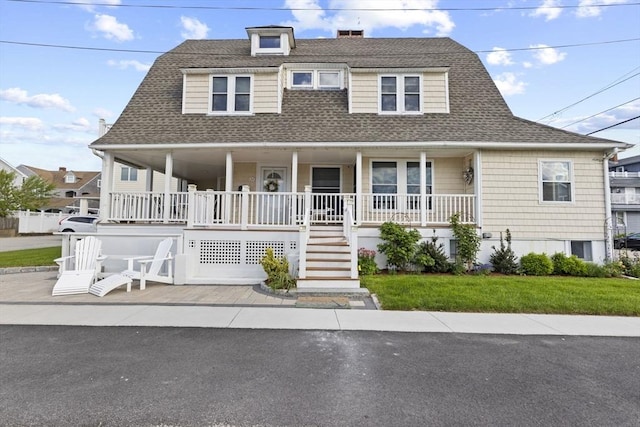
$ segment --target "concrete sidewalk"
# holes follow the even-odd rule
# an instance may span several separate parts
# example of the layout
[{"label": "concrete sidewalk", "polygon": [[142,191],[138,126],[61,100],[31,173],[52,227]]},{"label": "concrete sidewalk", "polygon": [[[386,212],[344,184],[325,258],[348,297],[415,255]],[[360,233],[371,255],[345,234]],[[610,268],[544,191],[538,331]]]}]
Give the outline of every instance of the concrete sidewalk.
[{"label": "concrete sidewalk", "polygon": [[[76,295],[65,297],[51,297],[50,292],[55,280],[55,271],[0,275],[0,324],[8,325],[134,326],[271,329],[422,332],[533,335],[562,335],[640,337],[640,317],[581,316],[573,315],[505,314],[383,311],[362,309],[324,309],[294,308],[295,299],[264,294],[250,287],[150,285],[144,292],[135,287],[131,294],[119,289],[103,298],[86,295]],[[233,294],[241,293],[242,297],[234,300]]]}]

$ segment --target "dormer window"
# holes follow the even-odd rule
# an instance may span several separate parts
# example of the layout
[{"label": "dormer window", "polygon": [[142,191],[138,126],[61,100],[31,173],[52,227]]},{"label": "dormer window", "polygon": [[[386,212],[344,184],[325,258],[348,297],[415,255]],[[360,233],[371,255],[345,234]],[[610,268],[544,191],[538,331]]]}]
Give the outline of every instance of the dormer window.
[{"label": "dormer window", "polygon": [[65,174],[64,181],[68,184],[72,184],[76,182],[76,178],[74,174],[71,172],[67,172],[69,173]]},{"label": "dormer window", "polygon": [[263,35],[259,37],[259,48],[262,49],[280,49],[281,47],[281,40],[279,35],[277,36],[269,36]]},{"label": "dormer window", "polygon": [[266,55],[277,55],[288,56],[291,49],[295,48],[295,41],[292,27],[276,26],[267,26],[263,27],[251,27],[246,29],[251,42],[251,56]]},{"label": "dormer window", "polygon": [[382,114],[420,114],[422,111],[422,88],[421,77],[418,75],[384,75],[380,76],[379,85],[379,112]]},{"label": "dormer window", "polygon": [[341,89],[341,78],[342,74],[340,70],[292,70],[290,76],[290,88],[295,89]]},{"label": "dormer window", "polygon": [[251,92],[251,76],[233,75],[225,76],[212,76],[212,87],[211,106],[210,110],[212,114],[250,114],[252,106]]}]

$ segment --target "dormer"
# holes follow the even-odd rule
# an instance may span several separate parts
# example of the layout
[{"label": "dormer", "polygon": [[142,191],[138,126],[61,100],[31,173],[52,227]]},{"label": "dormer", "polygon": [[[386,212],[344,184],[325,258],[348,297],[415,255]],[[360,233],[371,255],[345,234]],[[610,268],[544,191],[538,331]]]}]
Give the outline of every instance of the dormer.
[{"label": "dormer", "polygon": [[64,176],[64,182],[68,184],[72,184],[76,183],[76,175],[71,171],[66,171],[66,172]]},{"label": "dormer", "polygon": [[251,56],[268,55],[277,55],[288,56],[291,49],[295,48],[295,40],[292,27],[276,26],[265,26],[261,27],[250,27],[246,28],[247,33],[251,42]]}]

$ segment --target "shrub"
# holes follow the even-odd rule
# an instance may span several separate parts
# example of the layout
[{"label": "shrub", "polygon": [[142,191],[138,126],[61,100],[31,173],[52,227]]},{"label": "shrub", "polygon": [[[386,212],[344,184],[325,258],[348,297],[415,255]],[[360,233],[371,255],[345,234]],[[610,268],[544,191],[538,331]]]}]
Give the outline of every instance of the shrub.
[{"label": "shrub", "polygon": [[358,251],[358,267],[360,275],[369,275],[378,274],[379,270],[377,265],[375,259],[376,252],[373,250],[369,250],[365,248],[360,248]]},{"label": "shrub", "polygon": [[602,266],[588,262],[590,263],[584,263],[584,276],[589,277],[598,278],[602,278],[613,277],[608,275],[608,271]]},{"label": "shrub", "polygon": [[456,213],[450,217],[449,221],[451,225],[454,236],[457,242],[457,254],[459,261],[465,265],[467,272],[471,269],[476,260],[477,254],[480,247],[481,239],[476,230],[475,226],[470,224],[464,224],[460,223],[460,214]]},{"label": "shrub", "polygon": [[559,275],[580,276],[585,276],[587,271],[586,263],[575,255],[572,255],[568,257],[563,253],[558,252],[551,257],[553,264],[553,274]]},{"label": "shrub", "polygon": [[494,271],[500,273],[509,275],[518,273],[518,267],[517,258],[511,247],[511,234],[508,228],[506,230],[506,236],[505,240],[501,231],[500,235],[500,248],[498,249],[494,246],[491,248],[495,251],[490,255],[490,261],[493,266]]},{"label": "shrub", "polygon": [[284,289],[288,290],[295,286],[295,280],[289,272],[289,264],[287,258],[283,257],[279,259],[275,257],[272,248],[266,248],[265,255],[260,262],[269,279],[267,283],[272,289]]},{"label": "shrub", "polygon": [[420,264],[417,259],[416,263],[424,272],[433,273],[446,273],[451,271],[451,265],[446,254],[442,243],[437,244],[438,237],[434,234],[429,241],[424,241],[418,244],[417,252],[418,256],[415,258],[423,254],[428,257],[434,262]]},{"label": "shrub", "polygon": [[420,232],[415,229],[408,230],[396,223],[392,222],[384,222],[380,228],[380,237],[384,242],[377,245],[379,251],[386,255],[388,265],[391,270],[396,269],[400,271],[406,271],[414,260],[416,251],[417,243],[421,237]]},{"label": "shrub", "polygon": [[605,273],[605,277],[621,277],[624,272],[624,264],[620,261],[610,261],[612,262],[605,263],[602,267]]},{"label": "shrub", "polygon": [[553,264],[550,258],[545,254],[536,254],[532,252],[520,258],[520,264],[522,273],[526,275],[542,276],[551,274],[553,271]]}]

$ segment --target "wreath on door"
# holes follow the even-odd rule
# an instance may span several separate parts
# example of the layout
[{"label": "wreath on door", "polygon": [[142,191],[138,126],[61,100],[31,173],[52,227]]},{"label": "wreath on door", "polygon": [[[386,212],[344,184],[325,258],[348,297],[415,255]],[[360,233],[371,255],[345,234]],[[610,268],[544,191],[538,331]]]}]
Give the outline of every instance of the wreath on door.
[{"label": "wreath on door", "polygon": [[269,179],[265,181],[264,186],[265,191],[270,192],[277,192],[279,188],[279,184],[278,180],[273,179]]},{"label": "wreath on door", "polygon": [[470,166],[463,171],[463,178],[466,184],[468,185],[472,183],[473,181],[474,175],[474,171],[472,167]]}]

